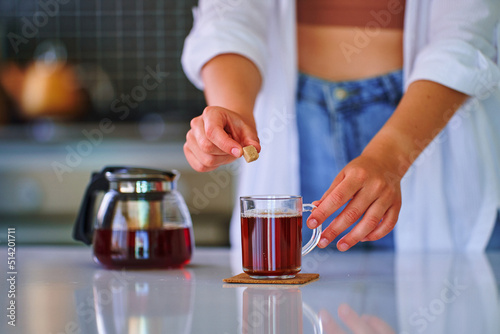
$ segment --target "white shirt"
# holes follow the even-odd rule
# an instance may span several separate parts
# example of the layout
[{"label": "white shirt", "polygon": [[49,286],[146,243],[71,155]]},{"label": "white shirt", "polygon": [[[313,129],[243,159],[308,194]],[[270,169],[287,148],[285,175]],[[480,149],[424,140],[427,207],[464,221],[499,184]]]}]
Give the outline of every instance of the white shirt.
[{"label": "white shirt", "polygon": [[[402,181],[402,206],[395,232],[397,250],[440,250],[483,251],[488,242],[500,202],[500,153],[498,135],[500,127],[500,57],[498,49],[500,38],[500,1],[494,0],[406,0],[404,36],[404,78],[405,88],[415,80],[430,80],[467,94],[472,97],[450,120],[447,126],[427,147],[409,169]],[[199,73],[204,64],[218,54],[229,53],[241,54],[254,62],[262,74],[263,85],[254,110],[262,151],[257,162],[240,166],[237,196],[259,194],[299,194],[298,144],[295,120],[296,50],[295,2],[283,0],[200,0],[199,5],[194,11],[194,26],[185,42],[182,61],[186,75],[199,89],[204,87]],[[239,248],[240,239],[238,199],[237,198],[231,228],[231,244]]]}]

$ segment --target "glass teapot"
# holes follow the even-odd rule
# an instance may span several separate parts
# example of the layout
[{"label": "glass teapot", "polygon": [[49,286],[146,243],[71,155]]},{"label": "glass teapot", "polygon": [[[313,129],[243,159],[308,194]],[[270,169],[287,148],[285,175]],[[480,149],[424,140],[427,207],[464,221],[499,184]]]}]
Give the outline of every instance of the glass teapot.
[{"label": "glass teapot", "polygon": [[[186,204],[182,196],[176,189],[176,180],[180,174],[176,171],[165,171],[133,167],[105,167],[101,172],[93,174],[83,199],[73,232],[73,238],[89,245],[93,244],[94,260],[107,268],[180,268],[190,261],[194,245],[194,238],[191,218]],[[95,205],[99,191],[105,193],[95,215]]]}]

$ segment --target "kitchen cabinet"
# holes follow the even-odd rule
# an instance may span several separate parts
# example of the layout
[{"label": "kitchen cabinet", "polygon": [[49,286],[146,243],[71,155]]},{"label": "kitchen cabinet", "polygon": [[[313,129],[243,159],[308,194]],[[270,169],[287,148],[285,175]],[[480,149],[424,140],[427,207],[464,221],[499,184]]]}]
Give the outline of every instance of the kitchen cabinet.
[{"label": "kitchen cabinet", "polygon": [[199,245],[212,246],[226,246],[229,241],[229,222],[234,203],[234,181],[237,170],[233,166],[206,173],[195,172],[186,161],[182,148],[188,124],[164,123],[163,134],[157,140],[151,141],[144,139],[139,130],[141,124],[112,124],[113,130],[105,134],[98,123],[75,125],[48,123],[32,127],[2,128],[0,132],[0,238],[5,236],[4,230],[9,226],[16,226],[22,243],[51,244],[65,244],[72,243],[71,230],[85,190],[92,172],[101,170],[106,165],[126,165],[162,169],[177,169],[181,174],[178,184],[178,189],[185,199],[192,217],[196,241]]}]

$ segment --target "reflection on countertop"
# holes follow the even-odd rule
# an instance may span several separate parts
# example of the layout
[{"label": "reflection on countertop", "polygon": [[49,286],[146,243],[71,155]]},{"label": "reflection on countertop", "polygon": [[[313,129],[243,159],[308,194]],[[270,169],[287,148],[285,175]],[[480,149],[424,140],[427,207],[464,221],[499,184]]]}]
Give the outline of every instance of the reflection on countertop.
[{"label": "reflection on countertop", "polygon": [[[223,248],[197,248],[191,263],[183,269],[139,271],[108,271],[92,262],[90,249],[83,247],[19,247],[17,252],[16,301],[17,331],[24,333],[149,333],[328,333],[496,333],[500,332],[499,305],[500,252],[483,254],[426,253],[397,254],[390,252],[350,252],[342,253],[332,250],[316,250],[304,257],[303,272],[319,272],[320,280],[301,286],[250,284],[244,285],[223,283],[222,279],[241,273],[241,265],[232,259],[235,253]],[[1,247],[0,262],[6,263],[7,251]],[[8,333],[10,329],[5,320],[1,325],[1,333]],[[7,296],[7,286],[3,284],[0,293]]]}]

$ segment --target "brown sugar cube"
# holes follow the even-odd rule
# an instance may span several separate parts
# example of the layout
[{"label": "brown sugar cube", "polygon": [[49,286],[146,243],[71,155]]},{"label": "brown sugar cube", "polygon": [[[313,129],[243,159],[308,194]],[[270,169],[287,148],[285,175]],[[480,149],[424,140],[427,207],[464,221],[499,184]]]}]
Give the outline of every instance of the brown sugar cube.
[{"label": "brown sugar cube", "polygon": [[247,163],[254,161],[258,159],[259,155],[255,147],[251,145],[249,146],[243,147],[243,155]]}]

